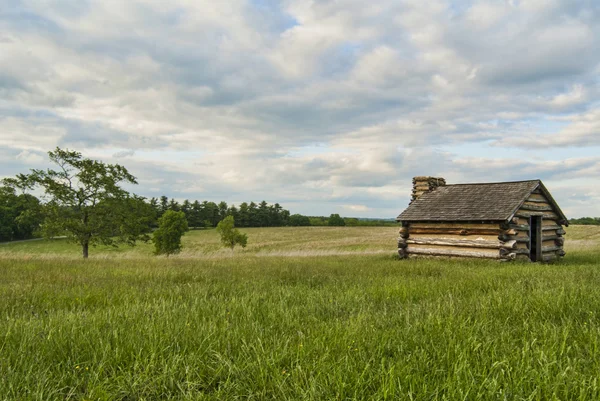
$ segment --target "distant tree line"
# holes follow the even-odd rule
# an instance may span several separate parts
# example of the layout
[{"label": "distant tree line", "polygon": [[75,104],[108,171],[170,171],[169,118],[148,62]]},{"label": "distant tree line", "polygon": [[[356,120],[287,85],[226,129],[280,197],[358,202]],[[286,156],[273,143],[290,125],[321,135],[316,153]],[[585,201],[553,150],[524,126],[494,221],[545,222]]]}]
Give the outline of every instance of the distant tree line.
[{"label": "distant tree line", "polygon": [[243,202],[237,207],[234,205],[229,205],[224,201],[217,203],[209,201],[201,201],[196,200],[192,202],[185,200],[181,203],[177,202],[174,198],[169,200],[165,195],[158,198],[152,198],[149,202],[159,219],[167,210],[184,212],[189,228],[203,228],[216,227],[219,222],[230,216],[234,217],[236,227],[277,227],[290,225],[290,212],[277,203],[270,205],[264,200],[258,204],[254,202]]},{"label": "distant tree line", "polygon": [[42,211],[42,206],[38,198],[32,195],[24,193],[19,195],[14,188],[5,186],[0,188],[0,241],[9,241],[29,239],[34,237],[44,218]]},{"label": "distant tree line", "polygon": [[569,220],[569,224],[576,225],[600,225],[600,217],[584,217],[576,219],[571,219]]}]

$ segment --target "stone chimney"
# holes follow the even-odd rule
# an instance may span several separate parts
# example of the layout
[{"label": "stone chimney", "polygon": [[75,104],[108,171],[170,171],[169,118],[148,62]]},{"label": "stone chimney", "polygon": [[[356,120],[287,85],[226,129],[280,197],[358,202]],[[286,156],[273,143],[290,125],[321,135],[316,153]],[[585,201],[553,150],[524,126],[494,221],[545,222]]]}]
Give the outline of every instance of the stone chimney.
[{"label": "stone chimney", "polygon": [[431,191],[440,186],[445,186],[446,182],[444,178],[439,177],[419,176],[413,178],[413,186],[411,203],[418,199],[422,194],[426,192]]}]

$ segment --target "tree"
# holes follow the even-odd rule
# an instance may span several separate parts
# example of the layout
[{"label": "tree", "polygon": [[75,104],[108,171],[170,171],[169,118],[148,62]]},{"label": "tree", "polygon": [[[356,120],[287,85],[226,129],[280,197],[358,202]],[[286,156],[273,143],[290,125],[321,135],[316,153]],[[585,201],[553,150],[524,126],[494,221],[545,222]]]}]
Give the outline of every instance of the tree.
[{"label": "tree", "polygon": [[290,216],[289,221],[290,225],[293,226],[310,226],[310,221],[308,217],[299,214],[295,214]]},{"label": "tree", "polygon": [[158,217],[162,216],[168,209],[169,211],[169,202],[168,197],[163,195],[163,196],[160,197],[159,212]]},{"label": "tree", "polygon": [[227,215],[228,206],[226,202],[222,201],[218,204],[219,221],[223,220]]},{"label": "tree", "polygon": [[345,226],[345,222],[343,218],[338,214],[331,214],[328,220],[328,225],[331,226]]},{"label": "tree", "polygon": [[168,210],[176,211],[180,211],[181,209],[181,208],[179,204],[175,199],[171,199],[168,204]]},{"label": "tree", "polygon": [[0,241],[9,241],[33,238],[34,234],[38,231],[43,221],[43,212],[41,203],[35,196],[25,193],[17,195],[15,188],[19,183],[13,179],[7,179],[4,183],[13,185],[0,187]]},{"label": "tree", "polygon": [[239,230],[235,228],[234,220],[233,216],[227,216],[225,219],[218,223],[217,227],[217,231],[220,235],[222,244],[229,247],[233,250],[236,244],[238,244],[244,248],[246,247],[247,243],[247,235],[239,232]]},{"label": "tree", "polygon": [[165,254],[168,256],[172,254],[177,253],[181,250],[181,238],[188,229],[188,224],[184,213],[180,211],[167,210],[161,217],[158,222],[158,229],[153,232],[153,240],[155,247],[155,255]]},{"label": "tree", "polygon": [[[119,186],[123,183],[137,184],[135,177],[128,172],[126,168],[117,164],[113,165],[82,157],[80,152],[65,150],[58,148],[48,153],[50,160],[60,168],[56,170],[41,170],[33,169],[29,175],[18,174],[16,181],[22,186],[29,188],[40,187],[44,191],[47,202],[45,206],[46,218],[41,231],[47,237],[59,233],[66,235],[69,240],[80,245],[83,257],[88,258],[90,245],[101,244],[117,246],[120,242],[134,245],[138,239],[148,240],[147,233],[153,217],[150,205],[146,204],[141,197],[133,196]],[[142,203],[148,206],[143,208]]]}]

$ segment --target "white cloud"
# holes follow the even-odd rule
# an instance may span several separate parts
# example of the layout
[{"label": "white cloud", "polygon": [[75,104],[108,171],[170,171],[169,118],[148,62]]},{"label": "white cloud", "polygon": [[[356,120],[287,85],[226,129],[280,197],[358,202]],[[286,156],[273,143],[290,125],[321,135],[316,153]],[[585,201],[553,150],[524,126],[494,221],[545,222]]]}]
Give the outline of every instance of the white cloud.
[{"label": "white cloud", "polygon": [[[352,204],[367,207],[359,213],[380,217],[407,204],[411,175],[438,174],[457,182],[543,176],[573,192],[584,187],[567,186],[568,176],[589,177],[598,172],[597,163],[589,157],[589,147],[600,148],[599,119],[600,9],[590,2],[521,0],[517,1],[383,0],[373,4],[359,0],[256,2],[242,0],[79,2],[17,0],[13,5],[24,12],[0,15],[0,146],[4,149],[0,175],[7,175],[38,161],[41,153],[60,145],[126,165],[140,180],[140,193],[230,200],[264,198],[294,205],[316,204],[313,214],[328,214]],[[578,204],[571,195],[560,198],[568,206]],[[586,210],[600,215],[598,206],[588,205]],[[522,166],[520,170],[502,168],[508,164]],[[498,176],[489,166],[507,172]]]}]

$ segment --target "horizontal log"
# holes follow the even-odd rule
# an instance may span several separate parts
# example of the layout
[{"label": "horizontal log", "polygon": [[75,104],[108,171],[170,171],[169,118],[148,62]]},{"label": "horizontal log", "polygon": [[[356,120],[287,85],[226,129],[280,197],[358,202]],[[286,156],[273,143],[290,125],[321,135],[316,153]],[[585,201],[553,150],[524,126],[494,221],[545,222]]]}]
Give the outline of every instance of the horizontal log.
[{"label": "horizontal log", "polygon": [[399,249],[403,249],[407,247],[407,243],[402,241],[398,241],[398,247]]},{"label": "horizontal log", "polygon": [[429,245],[449,246],[460,247],[483,248],[493,249],[497,249],[501,246],[499,241],[493,241],[461,240],[448,239],[428,238],[421,238],[417,239],[411,238],[406,241],[408,244]]},{"label": "horizontal log", "polygon": [[445,234],[465,236],[476,235],[498,235],[500,231],[500,228],[492,229],[468,229],[446,228],[416,228],[410,227],[410,235],[417,234]]},{"label": "horizontal log", "polygon": [[444,228],[467,229],[499,229],[500,225],[496,223],[485,223],[453,222],[413,222],[409,224],[411,228]]},{"label": "horizontal log", "polygon": [[407,238],[409,235],[409,228],[407,227],[402,227],[401,229],[400,227],[399,233],[402,238]]},{"label": "horizontal log", "polygon": [[556,230],[556,234],[560,236],[564,235],[566,234],[565,230],[562,227],[558,226],[561,228],[557,229]]},{"label": "horizontal log", "polygon": [[555,220],[549,219],[543,219],[542,222],[542,226],[554,226],[559,225]]},{"label": "horizontal log", "polygon": [[437,233],[431,234],[424,234],[412,233],[409,237],[411,239],[437,239],[444,240],[448,239],[453,240],[464,240],[483,241],[487,241],[498,242],[498,235],[485,235],[469,236],[465,236],[458,234]]},{"label": "horizontal log", "polygon": [[557,254],[557,255],[561,257],[563,257],[567,254],[566,253],[563,249],[561,249],[555,253]]},{"label": "horizontal log", "polygon": [[560,237],[557,237],[554,241],[556,246],[560,246],[560,247],[564,246],[564,238]]},{"label": "horizontal log", "polygon": [[[542,231],[547,231],[556,230],[558,234],[558,230],[562,230],[563,234],[560,235],[564,235],[564,231],[560,225],[550,225],[548,226],[542,226]],[[529,231],[530,227],[529,225],[525,224],[521,225],[512,225],[511,227],[516,230],[519,231]]]},{"label": "horizontal log", "polygon": [[515,253],[510,253],[501,257],[502,260],[507,261],[512,261],[516,259],[517,254]]},{"label": "horizontal log", "polygon": [[449,249],[439,248],[417,248],[409,247],[407,250],[409,255],[443,256],[462,257],[475,258],[496,259],[501,258],[498,252],[493,253],[489,252],[466,251],[459,248]]},{"label": "horizontal log", "polygon": [[528,218],[532,216],[541,216],[543,220],[544,219],[550,219],[557,220],[558,216],[553,212],[537,212],[533,211],[525,210],[521,208],[516,214],[517,217],[522,218]]},{"label": "horizontal log", "polygon": [[547,204],[541,204],[543,203],[536,204],[527,202],[521,206],[520,210],[537,211],[553,211],[553,209],[551,205]]},{"label": "horizontal log", "polygon": [[543,195],[537,194],[532,194],[527,198],[527,202],[540,202],[548,203],[548,201]]},{"label": "horizontal log", "polygon": [[562,249],[560,246],[552,245],[554,246],[546,246],[542,247],[542,253],[554,252],[558,251]]}]

